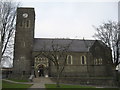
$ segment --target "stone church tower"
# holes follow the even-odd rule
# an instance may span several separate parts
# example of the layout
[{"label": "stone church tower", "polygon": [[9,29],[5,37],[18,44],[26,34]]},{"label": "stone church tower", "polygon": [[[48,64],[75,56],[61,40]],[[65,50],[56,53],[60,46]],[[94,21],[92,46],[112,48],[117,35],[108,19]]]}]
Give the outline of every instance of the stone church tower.
[{"label": "stone church tower", "polygon": [[34,8],[18,8],[17,10],[17,14],[16,29],[15,38],[14,53],[13,71],[14,74],[17,75],[30,75],[32,66],[32,50],[33,46],[34,34],[35,16]]}]

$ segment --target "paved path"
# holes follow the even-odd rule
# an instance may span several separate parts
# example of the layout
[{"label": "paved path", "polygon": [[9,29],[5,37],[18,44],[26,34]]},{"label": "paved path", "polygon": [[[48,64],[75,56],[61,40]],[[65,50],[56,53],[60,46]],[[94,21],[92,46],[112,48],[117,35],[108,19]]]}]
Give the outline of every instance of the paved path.
[{"label": "paved path", "polygon": [[55,83],[51,81],[50,78],[40,77],[39,78],[35,78],[33,79],[34,85],[30,88],[45,88],[45,84],[53,84]]},{"label": "paved path", "polygon": [[[5,79],[1,79],[4,81],[10,82],[13,83],[26,84],[34,84],[29,88],[27,89],[29,90],[33,90],[34,87],[35,89],[36,90],[40,90],[41,87],[43,89],[41,90],[45,90],[45,84],[55,84],[55,82],[51,81],[50,78],[42,77],[38,77],[40,78],[35,78],[34,77],[33,82],[17,82]],[[109,88],[107,87],[95,87],[98,88]],[[116,88],[115,86],[114,88]],[[113,88],[113,87],[112,86],[112,88]]]},{"label": "paved path", "polygon": [[44,88],[45,90],[45,84],[56,84],[49,79],[51,78],[45,77],[38,77],[40,78],[35,78],[34,77],[33,82],[18,82],[5,79],[1,79],[4,81],[6,81],[12,83],[26,84],[34,84],[27,90],[33,90],[33,88],[37,88],[35,90],[39,89],[38,90],[41,88]]}]

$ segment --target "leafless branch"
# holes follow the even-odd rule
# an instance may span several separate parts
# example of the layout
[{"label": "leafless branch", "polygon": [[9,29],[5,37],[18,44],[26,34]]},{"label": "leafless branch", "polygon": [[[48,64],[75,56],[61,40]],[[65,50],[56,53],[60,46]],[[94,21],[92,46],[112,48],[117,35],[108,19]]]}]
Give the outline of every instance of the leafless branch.
[{"label": "leafless branch", "polygon": [[116,66],[120,63],[120,56],[119,58],[120,52],[120,46],[119,48],[120,44],[120,24],[115,22],[109,21],[107,23],[103,23],[103,24],[96,28],[94,25],[94,27],[96,31],[96,32],[93,37],[94,37],[101,40],[102,41],[109,47],[111,48],[113,55],[113,60]]},{"label": "leafless branch", "polygon": [[2,57],[4,55],[6,50],[7,50],[8,46],[9,43],[10,45],[10,41],[12,37],[13,39],[13,34],[15,30],[15,28],[16,22],[15,24],[16,20],[16,10],[19,5],[19,3],[16,3],[11,0],[0,0],[0,26],[2,41]]}]

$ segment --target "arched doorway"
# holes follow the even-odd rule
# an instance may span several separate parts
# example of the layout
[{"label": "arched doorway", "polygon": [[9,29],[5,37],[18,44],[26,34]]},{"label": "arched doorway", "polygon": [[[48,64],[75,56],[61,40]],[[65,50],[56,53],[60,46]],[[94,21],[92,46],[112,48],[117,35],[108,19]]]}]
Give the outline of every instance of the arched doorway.
[{"label": "arched doorway", "polygon": [[38,75],[39,77],[44,76],[44,74],[45,66],[42,64],[40,64],[37,66],[38,70]]},{"label": "arched doorway", "polygon": [[40,76],[44,77],[48,77],[49,76],[48,73],[48,59],[43,57],[35,57],[34,64],[35,73],[36,77],[42,77]]}]

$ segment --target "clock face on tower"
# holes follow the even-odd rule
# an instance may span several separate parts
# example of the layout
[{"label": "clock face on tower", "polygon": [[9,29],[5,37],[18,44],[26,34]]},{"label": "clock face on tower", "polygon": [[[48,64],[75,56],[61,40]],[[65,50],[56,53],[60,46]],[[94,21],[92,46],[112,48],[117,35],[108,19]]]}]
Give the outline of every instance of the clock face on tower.
[{"label": "clock face on tower", "polygon": [[29,17],[28,16],[28,14],[27,13],[23,13],[22,17],[23,16],[25,18]]}]

